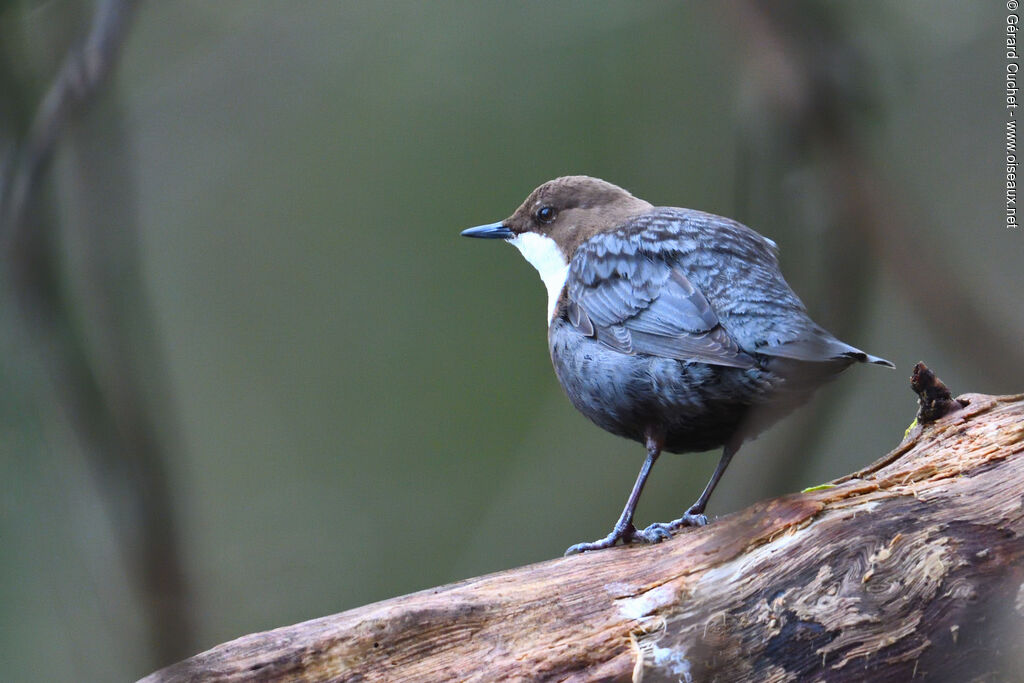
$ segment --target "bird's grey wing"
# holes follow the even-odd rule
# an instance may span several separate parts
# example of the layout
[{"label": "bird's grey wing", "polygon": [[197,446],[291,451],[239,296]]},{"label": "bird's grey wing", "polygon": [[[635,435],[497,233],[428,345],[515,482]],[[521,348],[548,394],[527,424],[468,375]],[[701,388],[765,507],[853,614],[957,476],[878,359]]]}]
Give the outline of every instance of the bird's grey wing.
[{"label": "bird's grey wing", "polygon": [[566,284],[568,320],[580,331],[623,353],[638,353],[723,366],[749,368],[757,366],[753,357],[743,351],[723,327],[707,298],[668,257],[641,239],[631,239],[627,232],[617,231],[593,237],[578,248],[570,266]]},{"label": "bird's grey wing", "polygon": [[782,277],[778,261],[778,249],[775,243],[734,220],[700,211],[664,207],[656,209],[632,221],[627,227],[626,234],[667,256],[703,292],[722,325],[743,351],[776,358],[815,363],[847,360],[868,362],[892,366],[890,362],[869,355],[837,339],[811,319],[804,305]]}]

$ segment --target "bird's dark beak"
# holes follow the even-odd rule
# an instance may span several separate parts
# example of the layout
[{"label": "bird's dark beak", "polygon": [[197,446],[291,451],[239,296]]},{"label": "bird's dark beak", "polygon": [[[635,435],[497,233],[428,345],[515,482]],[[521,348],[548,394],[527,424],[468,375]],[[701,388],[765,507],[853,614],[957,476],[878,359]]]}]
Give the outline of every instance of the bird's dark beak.
[{"label": "bird's dark beak", "polygon": [[514,233],[500,222],[473,227],[462,231],[461,235],[466,237],[495,239],[508,239],[513,237]]}]

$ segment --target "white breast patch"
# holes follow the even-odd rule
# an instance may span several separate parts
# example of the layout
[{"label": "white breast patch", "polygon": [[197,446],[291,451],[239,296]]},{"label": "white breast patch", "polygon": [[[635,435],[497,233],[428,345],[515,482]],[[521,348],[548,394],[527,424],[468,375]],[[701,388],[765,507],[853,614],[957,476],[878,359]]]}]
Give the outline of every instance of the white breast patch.
[{"label": "white breast patch", "polygon": [[569,265],[555,241],[549,237],[531,232],[525,232],[507,241],[519,250],[527,261],[537,269],[548,293],[548,304],[547,315],[549,325],[553,316],[558,299],[565,284],[568,275]]}]

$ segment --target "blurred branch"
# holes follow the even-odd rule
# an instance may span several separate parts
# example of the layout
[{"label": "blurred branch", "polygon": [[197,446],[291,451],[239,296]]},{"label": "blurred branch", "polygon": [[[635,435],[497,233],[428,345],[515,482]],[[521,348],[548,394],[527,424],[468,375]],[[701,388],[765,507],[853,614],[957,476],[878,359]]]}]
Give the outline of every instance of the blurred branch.
[{"label": "blurred branch", "polygon": [[[828,236],[825,294],[829,315],[825,325],[847,340],[865,318],[872,272],[878,264],[902,287],[927,324],[954,348],[980,350],[970,356],[991,378],[1003,377],[1005,366],[1024,366],[1024,349],[998,321],[987,318],[968,292],[972,291],[930,238],[916,229],[906,198],[896,199],[884,184],[885,173],[864,156],[857,138],[858,124],[880,104],[864,55],[847,38],[837,15],[847,9],[840,4],[734,1],[731,18],[742,24],[748,50],[751,125],[771,129],[760,134],[782,158],[781,163],[789,171],[800,161],[817,167],[831,205],[832,224]],[[805,456],[822,439],[839,404],[817,400],[803,412],[802,426],[767,476],[766,490],[778,490],[803,464]],[[749,193],[757,181],[744,177],[738,187]],[[777,179],[785,174],[775,170],[765,176]]]},{"label": "blurred branch", "polygon": [[999,654],[1018,645],[1024,618],[1019,608],[1020,564],[1024,559],[1024,427],[1024,395],[1001,397],[966,395],[966,407],[913,430],[898,448],[867,468],[819,489],[764,502],[655,546],[623,547],[546,562],[429,590],[226,643],[144,678],[144,683],[199,681],[370,681],[497,680],[624,681],[909,680],[917,676],[959,681],[1014,670]]},{"label": "blurred branch", "polygon": [[0,243],[17,239],[17,231],[26,225],[22,218],[27,205],[52,157],[57,140],[78,108],[82,107],[98,92],[113,68],[126,34],[131,14],[139,4],[138,0],[101,0],[97,4],[90,29],[82,45],[69,51],[53,82],[43,98],[34,117],[26,140],[15,156],[13,145],[8,145],[0,186]]},{"label": "blurred branch", "polygon": [[138,2],[133,0],[103,0],[96,3],[89,31],[82,43],[70,49],[27,126],[7,125],[6,130],[28,129],[23,142],[6,141],[0,181],[0,248],[10,289],[21,313],[19,334],[25,347],[32,349],[49,381],[48,403],[54,404],[60,417],[70,424],[83,453],[87,456],[112,514],[119,543],[150,623],[150,642],[155,662],[173,661],[191,648],[192,637],[186,609],[186,592],[164,450],[152,404],[153,387],[133,363],[137,345],[130,340],[128,312],[141,317],[144,311],[114,311],[114,298],[138,297],[139,285],[119,279],[137,259],[120,236],[131,232],[126,206],[132,205],[126,171],[115,175],[117,197],[112,203],[97,186],[118,160],[115,150],[106,150],[104,159],[85,159],[88,172],[81,174],[85,197],[99,203],[103,230],[87,235],[82,248],[92,261],[78,290],[70,289],[62,269],[57,225],[42,195],[59,141],[79,129],[76,125],[110,78]]},{"label": "blurred branch", "polygon": [[[939,252],[934,241],[918,230],[906,197],[895,198],[884,180],[886,174],[866,157],[857,138],[858,123],[864,113],[877,107],[871,79],[865,75],[864,60],[842,35],[832,14],[846,9],[840,5],[816,5],[738,0],[732,4],[749,37],[750,69],[761,73],[758,101],[763,109],[775,113],[774,119],[799,132],[791,134],[823,170],[841,214],[853,217],[846,223],[856,239],[849,244],[866,243],[871,261],[879,263],[904,288],[929,325],[955,349],[970,348],[979,350],[970,357],[994,378],[1004,377],[1006,365],[1024,366],[1024,348],[999,322],[986,317],[968,294],[971,290],[946,255]],[[844,282],[843,297],[830,297],[830,307],[851,294]]]},{"label": "blurred branch", "polygon": [[[777,180],[800,168],[825,169],[815,175],[823,191],[810,193],[827,199],[815,219],[828,221],[830,229],[825,233],[824,269],[827,279],[819,288],[824,304],[821,322],[841,338],[856,342],[856,330],[863,324],[870,301],[870,277],[875,261],[871,256],[870,243],[862,238],[863,222],[870,219],[860,198],[826,175],[836,162],[833,146],[853,134],[856,117],[877,108],[876,97],[862,56],[847,40],[834,16],[841,8],[816,5],[741,0],[732,4],[733,18],[742,23],[749,47],[747,87],[749,116],[742,118],[747,127],[739,145],[748,161],[738,166],[737,192],[743,192],[736,204],[756,207],[776,216],[788,213],[785,207],[771,205],[780,195]],[[781,490],[807,463],[806,453],[815,451],[842,405],[833,401],[814,401],[800,413],[788,445],[779,449],[761,482],[765,492]],[[765,172],[749,162],[755,157],[753,139],[767,148],[775,166]],[[762,178],[772,179],[768,188]]]}]

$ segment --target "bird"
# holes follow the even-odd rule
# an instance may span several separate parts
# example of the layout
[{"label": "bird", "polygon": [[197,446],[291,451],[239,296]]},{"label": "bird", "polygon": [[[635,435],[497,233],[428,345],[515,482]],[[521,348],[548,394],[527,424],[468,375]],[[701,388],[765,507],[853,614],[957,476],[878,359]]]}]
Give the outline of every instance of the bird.
[{"label": "bird", "polygon": [[[556,377],[574,407],[603,430],[643,444],[647,454],[622,512],[610,533],[598,540],[571,545],[566,555],[602,549],[622,544],[661,542],[683,527],[707,525],[706,505],[737,449],[808,399],[815,390],[854,363],[895,366],[843,342],[816,323],[781,274],[777,244],[735,220],[697,210],[655,206],[620,187],[597,178],[579,175],[556,178],[537,187],[508,219],[463,230],[465,237],[503,240],[515,246],[540,275],[547,292],[548,346]],[[646,482],[661,453],[701,452],[721,447],[718,465],[698,498],[679,519],[636,529],[633,516]]]}]

